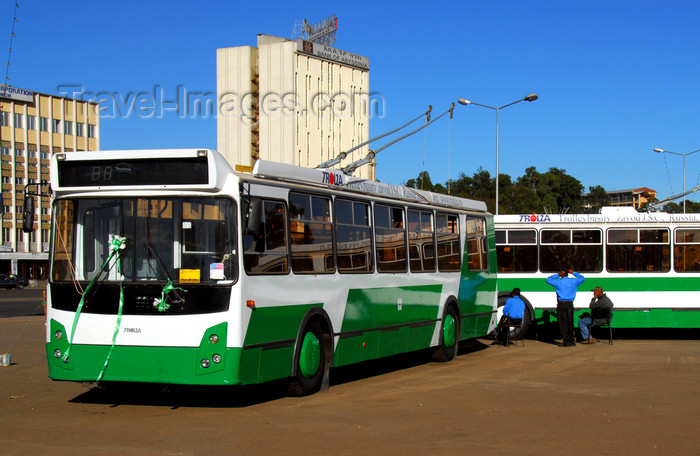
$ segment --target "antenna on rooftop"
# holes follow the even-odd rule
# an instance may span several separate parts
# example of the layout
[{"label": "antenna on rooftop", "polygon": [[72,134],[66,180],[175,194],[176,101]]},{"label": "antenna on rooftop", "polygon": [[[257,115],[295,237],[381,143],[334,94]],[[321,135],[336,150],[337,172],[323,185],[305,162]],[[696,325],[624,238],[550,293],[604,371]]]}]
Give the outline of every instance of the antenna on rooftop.
[{"label": "antenna on rooftop", "polygon": [[336,32],[338,28],[338,21],[336,15],[334,14],[312,25],[310,25],[306,19],[296,21],[292,35],[293,40],[300,38],[304,40],[329,46],[332,46],[336,40]]}]

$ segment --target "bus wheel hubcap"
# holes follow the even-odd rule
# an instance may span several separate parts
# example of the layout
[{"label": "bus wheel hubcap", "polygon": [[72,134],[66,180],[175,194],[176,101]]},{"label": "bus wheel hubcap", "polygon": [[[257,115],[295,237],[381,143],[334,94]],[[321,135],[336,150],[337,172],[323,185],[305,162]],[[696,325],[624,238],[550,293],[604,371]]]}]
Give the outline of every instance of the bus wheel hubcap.
[{"label": "bus wheel hubcap", "polygon": [[454,345],[456,337],[456,325],[454,317],[449,313],[445,318],[443,329],[443,339],[445,347],[451,347]]},{"label": "bus wheel hubcap", "polygon": [[321,352],[320,341],[313,332],[307,332],[303,339],[299,359],[299,367],[301,372],[304,377],[309,378],[313,377],[317,373],[320,363],[320,356]]}]

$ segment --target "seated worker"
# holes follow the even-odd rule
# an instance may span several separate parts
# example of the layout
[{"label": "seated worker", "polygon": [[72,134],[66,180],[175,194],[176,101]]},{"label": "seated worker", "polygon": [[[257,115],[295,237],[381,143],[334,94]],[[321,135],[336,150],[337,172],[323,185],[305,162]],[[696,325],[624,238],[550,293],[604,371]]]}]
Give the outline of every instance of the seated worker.
[{"label": "seated worker", "polygon": [[498,334],[497,339],[502,345],[506,345],[507,335],[511,328],[510,328],[505,325],[521,325],[526,303],[520,298],[520,288],[514,288],[511,293],[511,297],[507,300],[503,309],[503,315],[499,323]]},{"label": "seated worker", "polygon": [[590,303],[591,314],[584,313],[578,323],[579,329],[580,329],[583,341],[580,343],[587,344],[591,344],[598,341],[590,336],[590,325],[596,325],[607,324],[609,312],[612,312],[613,307],[613,303],[606,295],[601,287],[598,286],[593,289],[593,297]]}]

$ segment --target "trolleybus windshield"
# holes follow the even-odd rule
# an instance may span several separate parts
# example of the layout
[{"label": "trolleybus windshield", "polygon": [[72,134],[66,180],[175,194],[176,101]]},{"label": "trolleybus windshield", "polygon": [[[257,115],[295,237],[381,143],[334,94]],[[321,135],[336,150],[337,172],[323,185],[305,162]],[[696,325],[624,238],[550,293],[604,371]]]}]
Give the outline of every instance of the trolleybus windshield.
[{"label": "trolleybus windshield", "polygon": [[[177,198],[153,197],[149,198],[106,198],[58,199],[55,204],[55,229],[51,276],[53,281],[89,281],[99,276],[100,280],[115,281],[120,280],[137,282],[168,281],[193,284],[231,282],[237,279],[237,254],[235,230],[236,210],[233,200],[225,198]],[[111,244],[115,237],[126,239],[120,258],[121,274],[109,261]]]}]

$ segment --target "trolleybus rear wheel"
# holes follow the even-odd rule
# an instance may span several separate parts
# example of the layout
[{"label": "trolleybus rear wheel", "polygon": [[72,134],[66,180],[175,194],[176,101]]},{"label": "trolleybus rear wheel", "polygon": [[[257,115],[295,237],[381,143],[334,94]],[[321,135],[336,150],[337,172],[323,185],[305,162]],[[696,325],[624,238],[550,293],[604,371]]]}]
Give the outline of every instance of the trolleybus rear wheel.
[{"label": "trolleybus rear wheel", "polygon": [[449,306],[444,315],[442,320],[441,335],[441,341],[440,345],[436,350],[434,354],[434,359],[438,361],[446,362],[455,358],[458,352],[460,329],[460,323],[458,314],[454,306]]},{"label": "trolleybus rear wheel", "polygon": [[325,352],[323,332],[319,323],[314,321],[308,324],[305,329],[298,346],[296,361],[296,373],[289,385],[288,390],[289,394],[296,396],[305,396],[316,392],[320,389],[323,378],[325,366]]}]

